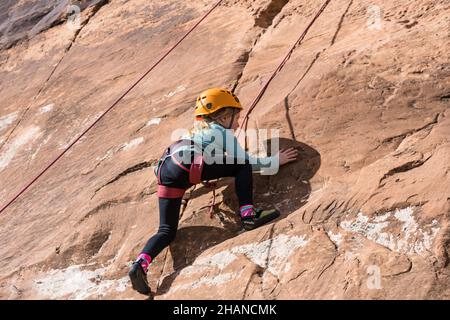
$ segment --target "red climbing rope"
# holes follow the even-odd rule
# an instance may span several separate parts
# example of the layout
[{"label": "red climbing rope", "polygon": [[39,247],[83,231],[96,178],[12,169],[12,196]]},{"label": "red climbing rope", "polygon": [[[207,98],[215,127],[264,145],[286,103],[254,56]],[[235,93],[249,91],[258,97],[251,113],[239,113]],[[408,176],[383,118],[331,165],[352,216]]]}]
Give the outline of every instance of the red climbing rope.
[{"label": "red climbing rope", "polygon": [[[245,123],[245,131],[247,130],[248,120],[250,114],[256,106],[265,92],[270,83],[275,77],[279,71],[283,68],[285,64],[289,59],[292,53],[305,37],[309,30],[318,18],[323,12],[331,1],[332,0],[326,0],[325,2],[312,20],[301,35],[296,42],[289,51],[280,64],[269,79],[265,84],[249,108],[245,115],[244,120],[240,126],[239,131],[237,136],[239,136]],[[213,196],[212,203],[210,206],[209,214],[212,219],[212,216],[216,198],[215,189],[217,182],[209,186],[213,192]],[[190,199],[192,192],[191,192],[185,202],[183,212],[186,207],[188,202]],[[245,140],[245,149],[247,149],[247,140]]]},{"label": "red climbing rope", "polygon": [[247,129],[249,116],[253,110],[264,94],[267,88],[271,82],[284,66],[297,46],[302,42],[309,30],[315,22],[323,12],[331,1],[332,0],[326,0],[325,2],[312,20],[301,35],[296,42],[289,51],[280,64],[267,81],[249,108],[244,117],[243,121],[239,127],[239,131],[237,136],[239,137],[243,127],[245,126],[244,131],[248,130]]},{"label": "red climbing rope", "polygon": [[68,151],[89,131],[108,113],[133,89],[160,63],[187,37],[190,33],[196,29],[198,25],[216,9],[224,0],[219,0],[196,24],[157,61],[130,87],[108,108],[102,115],[83,132],[79,136],[60,154],[51,162],[30,182],[19,192],[0,210],[0,214],[5,210],[45,173],[47,171]]}]

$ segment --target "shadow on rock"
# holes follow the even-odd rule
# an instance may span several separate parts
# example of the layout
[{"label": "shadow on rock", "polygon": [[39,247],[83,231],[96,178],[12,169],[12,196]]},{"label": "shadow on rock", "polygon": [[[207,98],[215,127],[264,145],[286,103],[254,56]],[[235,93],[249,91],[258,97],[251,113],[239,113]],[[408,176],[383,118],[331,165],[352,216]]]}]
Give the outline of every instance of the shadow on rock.
[{"label": "shadow on rock", "polygon": [[202,226],[190,226],[188,227],[180,228],[177,232],[176,239],[170,244],[169,248],[173,261],[173,266],[174,272],[164,278],[157,289],[156,295],[161,295],[169,291],[172,284],[182,269],[192,264],[197,257],[205,250],[226,240],[235,236],[237,234],[230,230],[216,227]]},{"label": "shadow on rock", "polygon": [[[309,180],[312,179],[319,169],[321,164],[321,155],[313,148],[303,143],[283,138],[279,138],[279,148],[282,149],[290,147],[294,147],[298,152],[298,157],[297,161],[289,163],[281,167],[276,175],[262,175],[257,173],[253,175],[253,182],[254,200],[255,206],[263,208],[277,208],[281,213],[280,219],[297,210],[303,206],[307,201],[311,192],[311,186]],[[231,184],[223,191],[225,204],[231,208],[238,210],[238,203],[234,188],[234,184]],[[271,150],[270,139],[267,143],[268,150]]]},{"label": "shadow on rock", "polygon": [[[297,148],[299,155],[298,160],[281,167],[277,175],[265,176],[254,173],[254,202],[259,207],[275,207],[280,210],[281,216],[278,220],[297,210],[307,202],[311,191],[309,180],[314,176],[320,167],[321,161],[320,154],[313,148],[303,143],[287,139],[280,139],[280,149],[291,147]],[[238,223],[234,227],[232,223],[222,228],[207,226],[190,226],[178,229],[175,241],[170,245],[169,249],[173,258],[173,268],[175,272],[165,277],[158,288],[156,294],[161,295],[168,292],[172,284],[182,269],[192,264],[197,257],[204,251],[209,248],[237,235],[241,229]],[[233,220],[237,217],[238,203],[234,188],[234,178],[224,178],[219,185],[226,183],[227,187],[223,192],[223,202],[227,208],[231,208],[232,212],[226,212],[216,207],[215,214],[222,215],[231,215]],[[193,197],[209,192],[207,188],[202,188],[193,193]],[[270,151],[270,140],[267,145]]]}]

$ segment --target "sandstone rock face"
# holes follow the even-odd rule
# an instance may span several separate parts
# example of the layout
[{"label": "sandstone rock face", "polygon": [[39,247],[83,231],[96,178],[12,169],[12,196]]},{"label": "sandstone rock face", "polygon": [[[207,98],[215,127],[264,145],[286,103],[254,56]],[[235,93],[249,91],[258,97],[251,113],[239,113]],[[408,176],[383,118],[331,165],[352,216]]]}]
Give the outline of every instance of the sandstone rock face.
[{"label": "sandstone rock face", "polygon": [[[283,213],[277,221],[250,232],[242,232],[236,215],[237,205],[232,179],[220,179],[214,217],[207,216],[211,195],[205,187],[197,187],[181,219],[176,240],[156,258],[150,268],[149,281],[159,299],[449,299],[450,193],[450,62],[450,4],[447,0],[387,1],[332,0],[267,90],[250,119],[250,127],[279,129],[281,147],[294,146],[300,151],[299,161],[283,166],[275,176],[254,175],[255,200],[258,206],[275,206]],[[323,1],[289,0],[227,0],[46,174],[0,216],[0,298],[9,299],[145,299],[131,289],[127,276],[128,268],[149,237],[157,230],[159,220],[155,178],[152,169],[175,129],[191,127],[194,98],[207,87],[218,86],[233,88],[246,108],[320,7]],[[2,1],[0,15],[0,197],[2,206],[80,134],[87,127],[216,2],[212,1],[146,1],[142,0],[66,1]],[[81,9],[73,16],[67,6],[75,4]]]}]

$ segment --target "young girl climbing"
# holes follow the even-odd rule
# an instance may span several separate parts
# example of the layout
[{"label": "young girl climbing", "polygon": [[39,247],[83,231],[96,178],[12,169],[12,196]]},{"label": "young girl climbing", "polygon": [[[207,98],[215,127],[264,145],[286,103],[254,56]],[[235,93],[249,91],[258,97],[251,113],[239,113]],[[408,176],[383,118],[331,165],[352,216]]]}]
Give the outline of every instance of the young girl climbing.
[{"label": "young girl climbing", "polygon": [[215,88],[202,92],[196,101],[195,112],[196,120],[192,129],[179,140],[168,147],[155,168],[155,173],[158,178],[158,191],[160,218],[160,225],[157,233],[150,238],[141,253],[133,264],[129,273],[133,288],[143,294],[151,294],[147,279],[147,273],[149,265],[161,251],[173,241],[176,235],[182,198],[186,190],[195,184],[205,181],[226,177],[235,177],[235,188],[239,203],[239,212],[244,229],[250,230],[260,226],[278,217],[279,213],[276,209],[266,210],[254,207],[253,196],[252,172],[261,170],[268,166],[280,166],[297,159],[297,152],[294,148],[284,149],[272,157],[262,158],[252,157],[242,149],[233,133],[238,127],[239,113],[243,109],[237,97],[231,92],[225,89]]}]

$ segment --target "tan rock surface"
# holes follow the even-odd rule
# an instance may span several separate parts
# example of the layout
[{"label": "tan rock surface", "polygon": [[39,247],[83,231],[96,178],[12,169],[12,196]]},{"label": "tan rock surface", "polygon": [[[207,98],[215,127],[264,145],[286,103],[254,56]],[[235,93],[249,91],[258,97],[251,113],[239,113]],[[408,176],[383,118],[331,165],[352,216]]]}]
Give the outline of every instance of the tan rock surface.
[{"label": "tan rock surface", "polygon": [[[150,268],[149,280],[159,299],[449,299],[450,193],[450,109],[450,4],[447,0],[389,1],[372,1],[333,0],[266,92],[250,119],[250,127],[280,129],[281,146],[296,146],[300,153],[300,161],[284,166],[276,176],[255,176],[255,199],[258,205],[275,205],[283,215],[273,223],[250,232],[242,232],[235,212],[237,207],[231,179],[222,179],[218,191],[218,203],[212,220],[207,214],[211,194],[204,187],[198,187],[181,219],[176,241],[159,255]],[[247,108],[273,71],[318,10],[322,1],[290,0],[228,0],[221,6],[39,181],[0,216],[0,298],[11,299],[143,299],[131,289],[127,277],[128,266],[150,236],[157,230],[159,221],[153,165],[170,141],[173,129],[191,127],[194,96],[211,85],[233,88]],[[6,1],[0,16],[0,197],[2,206],[100,115],[131,84],[211,7],[215,1],[145,1],[141,0],[77,1],[81,9],[80,28],[68,28],[69,17],[65,7],[54,7],[56,1]],[[378,8],[381,19],[372,23]]]}]

